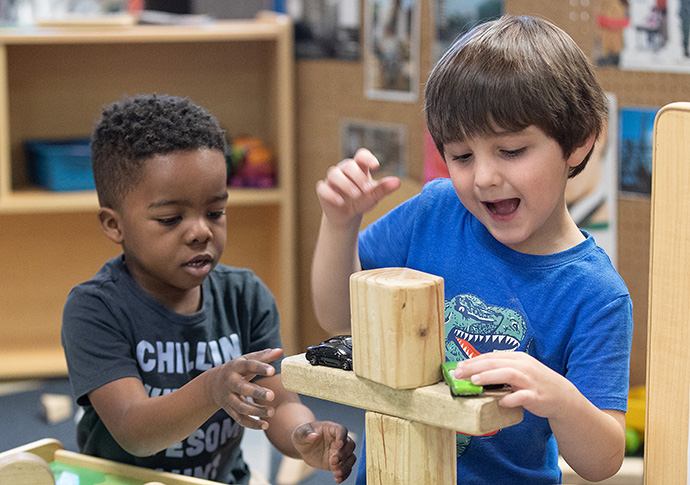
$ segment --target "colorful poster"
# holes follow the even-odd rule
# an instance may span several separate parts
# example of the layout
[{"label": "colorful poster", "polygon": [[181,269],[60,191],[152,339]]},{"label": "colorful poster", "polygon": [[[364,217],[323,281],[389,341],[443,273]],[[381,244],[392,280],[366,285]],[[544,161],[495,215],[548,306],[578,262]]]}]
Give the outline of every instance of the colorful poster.
[{"label": "colorful poster", "polygon": [[619,141],[620,159],[620,191],[647,196],[651,196],[653,145],[653,133],[654,121],[659,108],[641,107],[627,107],[620,109],[619,113],[620,123]]},{"label": "colorful poster", "polygon": [[566,202],[571,216],[578,226],[592,235],[599,246],[605,250],[615,267],[617,263],[617,209],[618,187],[618,163],[617,134],[618,130],[617,105],[616,96],[607,92],[609,117],[584,170],[576,176],[568,180],[566,191]]},{"label": "colorful poster", "polygon": [[[628,70],[657,71],[686,73],[690,71],[690,0],[625,0],[628,4],[627,14],[628,18],[627,26],[622,29],[624,46],[620,55],[620,68]],[[604,0],[610,2],[614,0]]]}]

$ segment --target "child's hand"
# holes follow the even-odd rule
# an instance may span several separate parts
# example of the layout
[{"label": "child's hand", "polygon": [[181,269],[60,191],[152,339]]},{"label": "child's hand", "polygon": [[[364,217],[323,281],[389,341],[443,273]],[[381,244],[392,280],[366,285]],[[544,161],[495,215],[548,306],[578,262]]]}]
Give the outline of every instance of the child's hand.
[{"label": "child's hand", "polygon": [[[280,357],[283,349],[266,349],[261,351],[245,354],[207,372],[213,372],[213,377],[208,387],[212,399],[222,408],[240,425],[252,429],[268,429],[268,423],[260,418],[271,417],[276,413],[274,407],[268,405],[275,397],[273,391],[250,382],[255,376],[271,376],[275,374],[275,368],[268,363]],[[253,403],[247,398],[253,398]]]},{"label": "child's hand", "polygon": [[355,443],[348,435],[348,431],[344,426],[328,421],[318,421],[297,426],[291,436],[292,443],[307,464],[317,468],[332,471],[335,483],[340,483],[347,479],[356,460],[354,452]]},{"label": "child's hand", "polygon": [[371,172],[379,167],[379,163],[375,156],[367,149],[360,148],[352,159],[346,159],[329,168],[325,179],[318,182],[316,186],[316,191],[324,214],[331,223],[338,226],[348,225],[355,218],[362,215],[373,208],[381,199],[399,188],[400,180],[393,176],[385,177],[378,181],[373,179]]},{"label": "child's hand", "polygon": [[500,399],[499,404],[505,407],[515,407],[520,406],[538,416],[546,418],[556,418],[565,408],[562,403],[567,402],[573,392],[578,392],[573,384],[564,377],[524,352],[492,352],[459,362],[455,372],[455,379],[470,379],[475,385],[509,384],[514,391]]}]

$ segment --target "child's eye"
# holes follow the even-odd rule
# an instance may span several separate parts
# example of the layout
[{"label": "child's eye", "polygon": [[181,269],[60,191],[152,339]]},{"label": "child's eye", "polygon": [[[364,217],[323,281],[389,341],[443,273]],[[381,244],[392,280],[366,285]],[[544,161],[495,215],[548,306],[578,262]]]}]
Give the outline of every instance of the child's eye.
[{"label": "child's eye", "polygon": [[225,210],[220,210],[222,211],[215,211],[209,212],[208,217],[211,219],[219,219],[225,215]]},{"label": "child's eye", "polygon": [[158,218],[154,219],[160,224],[166,226],[171,226],[175,224],[181,220],[181,217],[177,216],[173,216],[175,217]]},{"label": "child's eye", "polygon": [[521,155],[525,152],[526,149],[527,148],[523,147],[515,150],[503,150],[503,154],[504,153],[506,157],[511,158],[517,157]]},{"label": "child's eye", "polygon": [[451,156],[451,160],[454,162],[458,162],[462,163],[468,161],[472,155],[472,153],[466,153],[464,154]]}]

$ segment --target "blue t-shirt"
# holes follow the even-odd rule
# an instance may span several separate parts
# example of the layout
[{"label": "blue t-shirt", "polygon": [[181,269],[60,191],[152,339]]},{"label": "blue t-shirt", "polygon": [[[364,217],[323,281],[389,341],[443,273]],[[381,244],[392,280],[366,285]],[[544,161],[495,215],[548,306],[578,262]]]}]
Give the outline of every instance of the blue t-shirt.
[{"label": "blue t-shirt", "polygon": [[[461,204],[449,179],[437,179],[425,185],[421,193],[402,204],[361,232],[359,238],[359,253],[363,269],[386,267],[407,267],[444,277],[446,360],[453,361],[492,351],[525,351],[569,380],[598,408],[626,411],[632,331],[632,304],[628,290],[605,253],[585,231],[585,241],[565,251],[549,255],[530,255],[517,252],[497,241],[480,222]],[[484,483],[519,484],[558,483],[561,479],[556,442],[547,420],[525,411],[523,422],[486,437],[457,436],[458,478],[463,484]],[[358,483],[365,483],[365,451],[360,458]]]}]

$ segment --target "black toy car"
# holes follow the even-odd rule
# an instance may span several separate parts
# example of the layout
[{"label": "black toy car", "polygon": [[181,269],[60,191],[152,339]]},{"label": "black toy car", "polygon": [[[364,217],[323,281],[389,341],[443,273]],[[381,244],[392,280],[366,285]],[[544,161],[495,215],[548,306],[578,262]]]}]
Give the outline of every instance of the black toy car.
[{"label": "black toy car", "polygon": [[340,368],[344,370],[352,370],[353,365],[352,356],[352,340],[351,335],[339,335],[330,338],[317,345],[309,346],[306,353],[306,359],[313,365],[321,365]]}]

